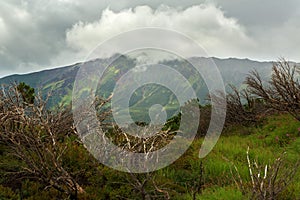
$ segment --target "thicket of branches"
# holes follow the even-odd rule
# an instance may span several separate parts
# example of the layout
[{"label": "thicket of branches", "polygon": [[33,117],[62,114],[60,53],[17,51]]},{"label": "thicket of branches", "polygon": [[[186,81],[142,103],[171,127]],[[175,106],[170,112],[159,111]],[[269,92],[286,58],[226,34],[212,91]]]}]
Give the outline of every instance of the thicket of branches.
[{"label": "thicket of branches", "polygon": [[[78,194],[84,192],[83,188],[79,185],[69,172],[64,168],[62,158],[68,146],[63,142],[68,135],[74,133],[72,128],[73,124],[72,116],[69,109],[65,108],[57,109],[53,111],[48,110],[46,106],[47,100],[43,100],[40,94],[35,95],[27,85],[17,85],[15,84],[3,89],[0,93],[0,138],[2,143],[6,145],[11,156],[22,162],[15,171],[10,171],[9,174],[13,174],[18,178],[27,178],[32,180],[36,180],[43,184],[46,188],[50,187],[68,195],[72,199],[76,199]],[[26,88],[29,90],[22,90]]]},{"label": "thicket of branches", "polygon": [[226,113],[226,117],[224,126],[229,127],[233,125],[242,125],[246,126],[257,125],[270,111],[261,100],[252,95],[247,88],[240,90],[234,86],[230,85],[231,92],[230,92],[225,96],[221,93],[217,93],[213,94],[215,100],[218,104],[218,99],[226,99],[227,108]]},{"label": "thicket of branches", "polygon": [[225,126],[226,127],[237,124],[248,126],[249,125],[255,125],[261,122],[266,116],[275,112],[287,112],[289,113],[298,120],[300,120],[300,96],[299,67],[283,59],[273,64],[271,77],[269,81],[264,80],[268,77],[262,78],[258,71],[254,70],[249,73],[244,82],[246,86],[244,89],[239,90],[236,86],[230,85],[230,92],[225,96],[221,93],[217,93],[213,94],[214,100],[226,98],[227,106]]},{"label": "thicket of branches", "polygon": [[294,165],[290,166],[287,165],[285,159],[284,155],[286,154],[285,152],[273,161],[273,163],[264,164],[260,163],[256,160],[251,160],[249,156],[249,147],[248,147],[246,156],[247,160],[249,174],[251,182],[246,184],[241,177],[238,169],[234,164],[235,173],[231,171],[233,179],[235,183],[242,192],[244,194],[251,194],[251,199],[268,200],[279,199],[281,194],[291,183],[296,173],[299,169],[300,161],[298,160]]},{"label": "thicket of branches", "polygon": [[299,67],[283,59],[282,59],[277,62],[273,64],[272,72],[270,80],[266,82],[262,79],[261,75],[255,70],[250,73],[245,82],[248,86],[249,92],[254,95],[265,103],[265,105],[276,110],[281,111],[288,112],[298,120],[300,121],[300,96]]}]

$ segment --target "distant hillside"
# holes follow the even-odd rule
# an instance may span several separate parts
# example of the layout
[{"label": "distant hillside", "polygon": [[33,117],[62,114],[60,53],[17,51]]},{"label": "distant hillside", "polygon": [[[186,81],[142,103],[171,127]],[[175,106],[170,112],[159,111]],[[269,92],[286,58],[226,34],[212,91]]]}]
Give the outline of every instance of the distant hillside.
[{"label": "distant hillside", "polygon": [[[49,105],[52,106],[61,102],[70,103],[72,98],[73,84],[78,70],[81,64],[79,63],[74,65],[22,75],[12,75],[0,79],[0,84],[9,84],[13,82],[24,82],[37,89],[41,89],[44,94],[52,90],[52,96]],[[270,75],[272,64],[272,62],[259,62],[247,59],[242,59],[230,58],[226,59],[212,58],[219,69],[226,85],[231,84],[240,87],[249,71],[255,69],[263,75],[263,77]],[[176,97],[172,95],[171,91],[165,88],[157,86],[145,86],[145,88],[140,88],[134,94],[130,103],[132,108],[132,112],[147,110],[152,103],[160,103],[167,106],[169,109],[169,115],[171,115],[177,111],[173,109],[176,104]],[[135,66],[135,60],[123,56],[107,70],[103,79],[98,89],[102,96],[107,96],[112,92],[115,85],[115,81],[127,71]],[[181,73],[195,86],[194,90],[200,95],[202,100],[207,96],[207,89],[201,77],[195,77],[195,71],[189,66],[189,63],[184,63],[183,61],[173,60],[171,61],[166,61],[163,63],[177,70]],[[204,58],[197,58],[201,64],[206,64],[209,58]],[[141,101],[141,99],[146,96],[150,97],[147,102]],[[101,62],[101,60],[96,60],[95,62]]]},{"label": "distant hillside", "polygon": [[15,83],[24,82],[37,90],[41,90],[44,95],[51,91],[53,93],[53,97],[49,103],[53,105],[66,98],[71,99],[67,97],[71,95],[73,87],[74,80],[80,64],[73,65],[64,67],[36,72],[28,74],[16,75],[11,75],[0,79],[0,84],[8,84]]}]

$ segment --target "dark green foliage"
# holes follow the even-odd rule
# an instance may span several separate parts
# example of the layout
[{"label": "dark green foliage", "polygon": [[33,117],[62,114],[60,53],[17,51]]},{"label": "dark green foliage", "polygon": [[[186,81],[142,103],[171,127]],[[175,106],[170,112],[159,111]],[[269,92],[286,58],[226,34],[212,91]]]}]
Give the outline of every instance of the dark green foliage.
[{"label": "dark green foliage", "polygon": [[35,96],[35,89],[31,87],[23,82],[22,82],[18,84],[17,89],[20,93],[24,102],[31,104],[35,103],[34,102]]},{"label": "dark green foliage", "polygon": [[3,200],[17,200],[19,199],[19,195],[17,194],[13,191],[12,190],[12,189],[8,187],[3,187],[1,184],[0,187],[0,199]]},{"label": "dark green foliage", "polygon": [[179,129],[181,117],[181,113],[179,113],[168,120],[163,128],[163,130],[167,130],[170,129],[171,131],[175,131]]}]

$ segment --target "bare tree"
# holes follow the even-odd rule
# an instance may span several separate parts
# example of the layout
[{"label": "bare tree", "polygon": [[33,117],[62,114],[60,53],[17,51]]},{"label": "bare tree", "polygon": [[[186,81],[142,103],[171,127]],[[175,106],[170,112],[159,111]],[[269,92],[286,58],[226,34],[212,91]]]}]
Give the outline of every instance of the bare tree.
[{"label": "bare tree", "polygon": [[[121,148],[127,151],[145,154],[146,158],[149,153],[161,148],[168,144],[174,136],[174,132],[169,129],[165,130],[161,130],[157,132],[154,136],[143,138],[136,137],[124,132],[115,125],[112,133],[110,138],[111,138],[113,142]],[[160,185],[157,184],[155,180],[155,173],[153,172],[137,173],[133,173],[128,171],[127,175],[126,184],[132,187],[139,197],[144,200],[157,199],[170,199],[169,192]],[[156,128],[149,125],[143,127],[143,133],[148,134]]]},{"label": "bare tree", "polygon": [[271,108],[275,109],[279,111],[287,111],[298,120],[300,121],[300,83],[298,77],[296,77],[300,75],[299,72],[298,67],[283,59],[273,64],[271,79],[265,84],[257,71],[252,71],[246,79],[245,83],[247,84],[250,92],[260,98]]},{"label": "bare tree", "polygon": [[202,191],[204,187],[204,168],[203,163],[201,160],[199,167],[199,171],[197,171],[197,174],[196,179],[195,179],[192,181],[191,182],[190,190],[193,198],[193,200],[196,200],[197,198],[197,194],[201,194]]},{"label": "bare tree", "polygon": [[50,112],[46,107],[47,99],[43,100],[40,94],[36,95],[34,101],[25,101],[23,96],[18,89],[17,85],[12,85],[2,90],[0,94],[0,138],[7,146],[11,155],[21,161],[20,170],[12,173],[17,173],[19,177],[28,178],[37,180],[46,186],[45,188],[51,187],[68,195],[70,199],[77,199],[77,195],[84,192],[83,188],[75,180],[68,171],[64,168],[62,158],[67,149],[67,145],[59,140],[74,132],[72,129],[73,120],[70,110],[61,108]]},{"label": "bare tree", "polygon": [[222,93],[217,93],[211,94],[217,104],[219,103],[223,103],[222,99],[226,99],[226,104],[227,108],[226,113],[225,127],[236,124],[249,125],[257,124],[260,120],[270,112],[270,109],[267,109],[263,101],[259,99],[254,95],[252,95],[248,88],[240,90],[233,85],[229,85],[231,92],[227,93],[226,96]]},{"label": "bare tree", "polygon": [[236,172],[235,175],[232,171],[232,175],[236,184],[244,194],[251,193],[253,197],[250,199],[269,200],[278,199],[280,195],[292,181],[296,173],[299,168],[300,164],[299,159],[294,166],[288,166],[284,159],[285,152],[272,163],[268,164],[260,164],[255,160],[251,160],[249,156],[249,146],[247,152],[247,161],[248,167],[251,182],[250,184],[244,183],[240,175],[238,169],[234,164],[234,167]]}]

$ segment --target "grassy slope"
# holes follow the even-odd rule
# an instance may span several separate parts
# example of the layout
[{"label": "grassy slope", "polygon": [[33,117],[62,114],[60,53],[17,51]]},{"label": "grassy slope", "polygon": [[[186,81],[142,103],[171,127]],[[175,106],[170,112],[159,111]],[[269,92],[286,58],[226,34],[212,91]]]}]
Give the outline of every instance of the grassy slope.
[{"label": "grassy slope", "polygon": [[[254,128],[236,127],[226,131],[223,136],[222,136],[213,150],[207,157],[203,159],[206,177],[214,184],[205,189],[199,199],[238,199],[242,198],[241,194],[232,182],[232,178],[230,170],[234,163],[238,168],[243,179],[250,181],[249,171],[247,167],[246,152],[249,145],[250,149],[250,159],[256,159],[258,163],[263,165],[271,163],[284,152],[286,152],[286,160],[291,168],[300,155],[300,140],[298,128],[300,127],[300,123],[288,115],[282,115],[278,116],[273,116],[268,118],[263,126]],[[300,198],[300,169],[295,177],[294,181],[283,194],[286,195],[285,199],[296,199]],[[201,139],[194,144],[198,147],[201,143]],[[226,183],[226,177],[228,177],[228,183]],[[227,136],[226,134],[231,134]]]},{"label": "grassy slope", "polygon": [[[234,183],[232,177],[230,169],[232,169],[234,163],[237,167],[245,183],[250,182],[249,173],[247,167],[246,152],[248,145],[250,148],[250,159],[257,159],[259,164],[265,164],[272,163],[282,152],[286,151],[286,161],[290,167],[299,158],[300,152],[300,139],[298,131],[300,123],[287,115],[270,116],[261,127],[234,127],[224,132],[213,150],[208,156],[201,160],[198,157],[198,152],[203,140],[204,139],[197,139],[185,154],[185,155],[168,167],[155,172],[155,177],[156,183],[162,187],[167,188],[173,199],[192,199],[191,190],[199,172],[199,164],[202,160],[204,167],[205,184],[202,194],[197,195],[197,199],[247,199],[247,196],[243,196]],[[116,182],[126,182],[126,174],[118,172],[103,166],[95,167],[89,166],[90,159],[87,153],[82,146],[74,146],[68,154],[70,159],[66,161],[71,168],[76,168],[85,171],[85,175],[90,184],[84,186],[86,193],[84,199],[102,199],[110,197],[112,200],[118,196],[126,196],[131,199],[140,199],[130,188],[129,184],[116,184]],[[295,176],[293,183],[282,193],[282,199],[299,199],[300,195],[300,169]],[[24,184],[24,189],[28,194],[29,199],[37,199],[48,196],[51,191],[39,190],[35,184],[29,182]],[[2,192],[9,193],[17,199],[17,195],[8,189],[0,186],[0,200]],[[95,170],[100,170],[99,174],[95,174]],[[103,177],[108,180],[103,181]],[[52,195],[56,193],[52,190]]]}]

